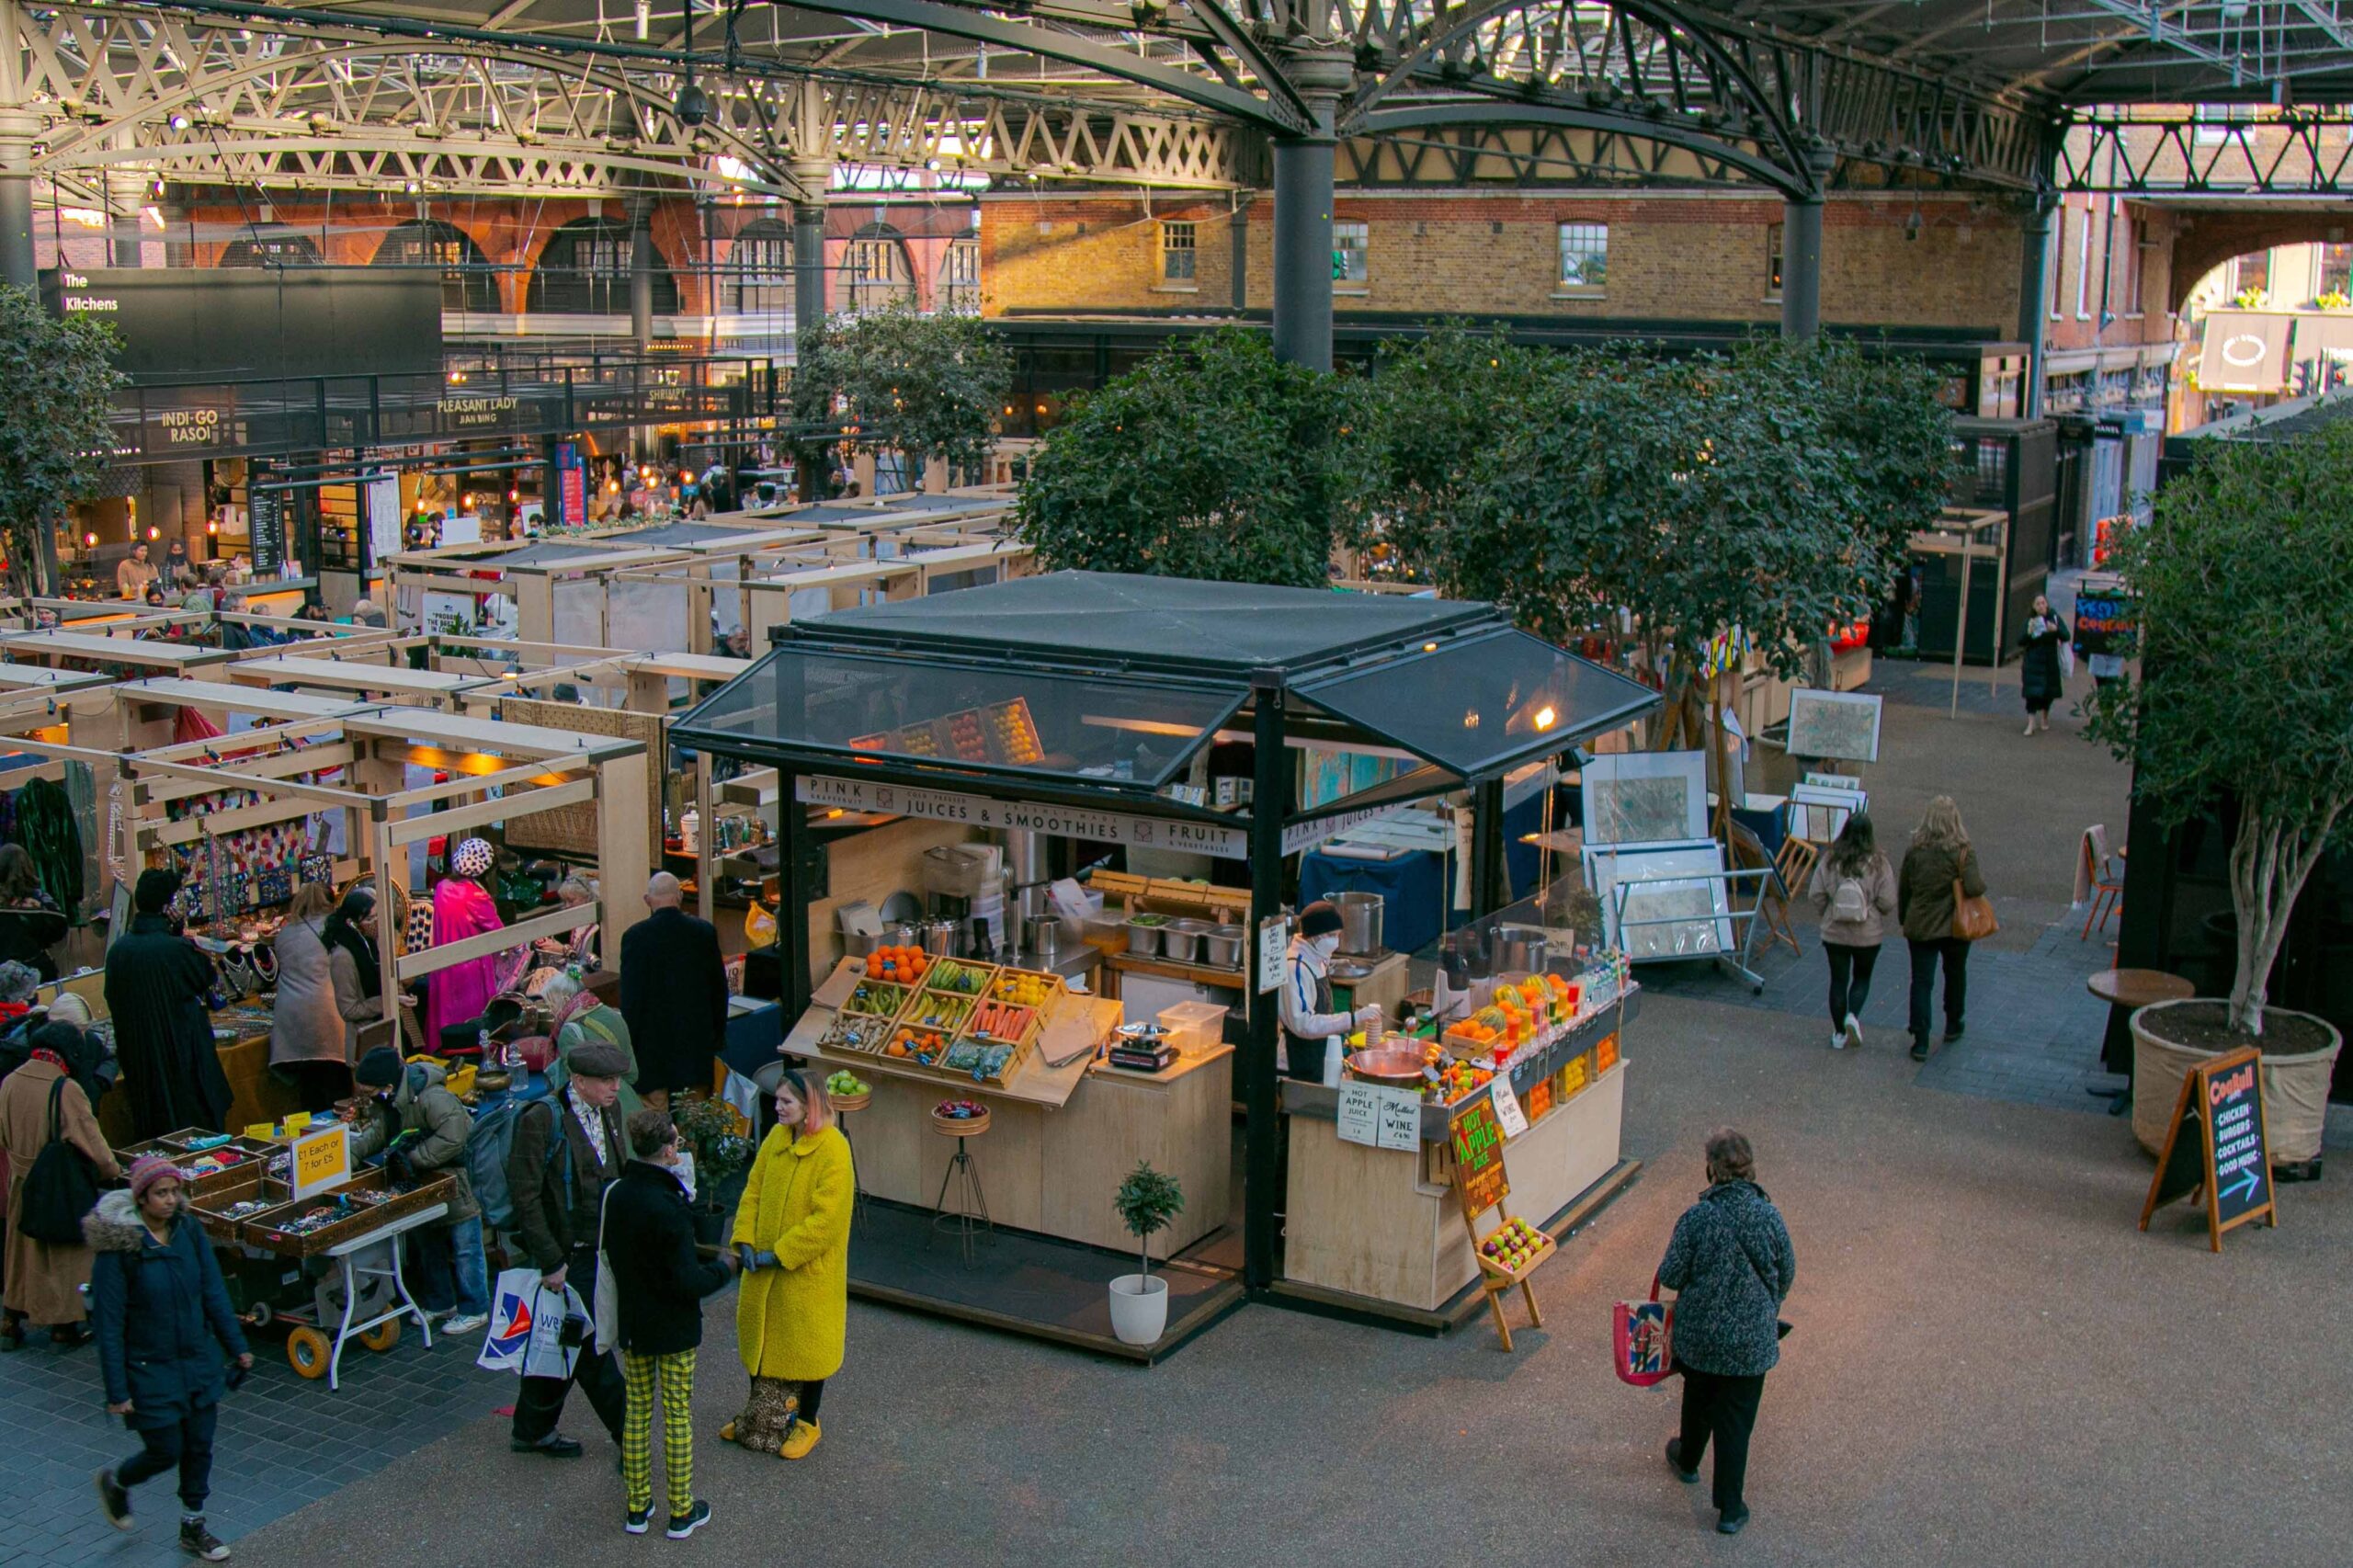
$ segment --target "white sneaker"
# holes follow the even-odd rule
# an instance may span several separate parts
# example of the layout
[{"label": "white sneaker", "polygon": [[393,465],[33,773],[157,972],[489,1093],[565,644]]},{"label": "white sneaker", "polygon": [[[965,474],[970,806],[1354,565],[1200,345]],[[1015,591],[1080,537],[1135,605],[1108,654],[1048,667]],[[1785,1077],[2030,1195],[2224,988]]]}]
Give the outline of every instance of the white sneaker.
[{"label": "white sneaker", "polygon": [[1862,1031],[1857,1016],[1849,1012],[1844,1021],[1844,1042],[1847,1047],[1859,1050],[1863,1044]]},{"label": "white sneaker", "polygon": [[1847,1035],[1841,1030],[1834,1030],[1829,1041],[1830,1049],[1836,1051],[1841,1051],[1847,1048]]},{"label": "white sneaker", "polygon": [[454,1314],[443,1320],[439,1326],[440,1332],[447,1336],[460,1336],[483,1330],[489,1321],[487,1314],[475,1313],[472,1314]]}]

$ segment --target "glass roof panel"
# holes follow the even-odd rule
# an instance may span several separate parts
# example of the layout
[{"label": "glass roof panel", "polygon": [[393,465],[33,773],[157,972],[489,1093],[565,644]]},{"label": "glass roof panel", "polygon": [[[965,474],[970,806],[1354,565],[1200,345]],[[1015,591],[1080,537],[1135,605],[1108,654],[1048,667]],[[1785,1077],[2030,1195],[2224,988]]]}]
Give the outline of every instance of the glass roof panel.
[{"label": "glass roof panel", "polygon": [[786,647],[774,653],[684,718],[681,728],[699,732],[715,746],[735,738],[756,748],[862,754],[918,763],[1156,789],[1173,777],[1245,699],[1246,689],[1050,675],[1013,666],[981,666]]},{"label": "glass roof panel", "polygon": [[1565,749],[1576,739],[1626,724],[1659,700],[1653,689],[1519,631],[1457,642],[1307,687],[1301,694],[1313,703],[1466,778],[1488,774],[1524,760]]}]

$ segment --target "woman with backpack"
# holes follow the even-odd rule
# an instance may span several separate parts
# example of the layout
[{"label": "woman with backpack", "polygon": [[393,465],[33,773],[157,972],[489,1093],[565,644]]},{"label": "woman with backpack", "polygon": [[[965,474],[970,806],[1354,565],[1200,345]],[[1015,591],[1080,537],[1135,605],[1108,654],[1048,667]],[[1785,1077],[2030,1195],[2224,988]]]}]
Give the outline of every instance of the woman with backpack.
[{"label": "woman with backpack", "polygon": [[1913,1060],[1926,1062],[1929,1053],[1929,1023],[1938,968],[1941,963],[1945,983],[1946,1042],[1960,1040],[1964,1029],[1969,940],[1954,934],[1959,897],[1983,898],[1987,888],[1955,801],[1940,795],[1930,801],[1903,861],[1898,880],[1899,919],[1910,950],[1911,971],[1909,1020]]},{"label": "woman with backpack", "polygon": [[1816,865],[1808,890],[1821,922],[1822,938],[1830,971],[1831,1049],[1860,1048],[1862,1041],[1859,1016],[1866,1004],[1885,929],[1884,923],[1897,909],[1896,878],[1888,859],[1876,848],[1874,830],[1866,812],[1851,812],[1836,839]]}]

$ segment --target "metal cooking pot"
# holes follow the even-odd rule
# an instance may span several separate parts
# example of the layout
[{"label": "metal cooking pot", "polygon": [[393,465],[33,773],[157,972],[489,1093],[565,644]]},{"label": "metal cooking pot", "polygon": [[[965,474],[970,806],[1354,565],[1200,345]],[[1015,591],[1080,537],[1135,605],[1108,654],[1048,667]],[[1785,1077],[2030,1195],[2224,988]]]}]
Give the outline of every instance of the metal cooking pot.
[{"label": "metal cooking pot", "polygon": [[1174,962],[1197,963],[1201,961],[1203,941],[1215,927],[1210,922],[1189,919],[1173,920],[1162,930],[1162,951]]},{"label": "metal cooking pot", "polygon": [[1160,954],[1163,950],[1163,934],[1167,928],[1165,924],[1142,924],[1131,919],[1126,926],[1129,950],[1132,953],[1148,956]]},{"label": "metal cooking pot", "polygon": [[1383,896],[1378,893],[1359,892],[1345,892],[1333,894],[1330,899],[1342,921],[1339,949],[1341,952],[1358,955],[1373,955],[1382,951],[1383,921],[1385,906]]},{"label": "metal cooking pot", "polygon": [[1237,969],[1241,967],[1245,927],[1239,925],[1216,926],[1204,937],[1205,963],[1211,967],[1225,969]]},{"label": "metal cooking pot", "polygon": [[1051,960],[1059,955],[1063,938],[1061,920],[1051,914],[1032,916],[1024,923],[1023,949],[1040,959]]},{"label": "metal cooking pot", "polygon": [[1348,1075],[1361,1081],[1397,1086],[1409,1086],[1423,1082],[1424,1060],[1420,1050],[1381,1047],[1358,1051],[1347,1057],[1345,1064]]},{"label": "metal cooking pot", "polygon": [[1548,937],[1544,927],[1526,925],[1503,925],[1496,927],[1492,973],[1536,972],[1545,969],[1548,953]]},{"label": "metal cooking pot", "polygon": [[961,926],[959,922],[949,919],[938,919],[925,922],[922,928],[922,944],[926,952],[934,957],[955,958],[961,953]]},{"label": "metal cooking pot", "polygon": [[888,922],[884,926],[879,945],[895,947],[914,947],[921,940],[921,932],[916,925],[907,922]]}]

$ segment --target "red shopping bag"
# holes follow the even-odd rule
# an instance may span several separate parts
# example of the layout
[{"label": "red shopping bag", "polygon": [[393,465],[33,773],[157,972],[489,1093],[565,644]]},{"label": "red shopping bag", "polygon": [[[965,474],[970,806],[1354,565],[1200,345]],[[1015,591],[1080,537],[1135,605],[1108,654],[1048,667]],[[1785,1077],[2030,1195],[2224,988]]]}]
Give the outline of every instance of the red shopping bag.
[{"label": "red shopping bag", "polygon": [[1671,1342],[1673,1305],[1659,1301],[1659,1281],[1654,1274],[1648,1300],[1620,1300],[1614,1304],[1612,1314],[1614,1364],[1619,1379],[1637,1387],[1652,1387],[1669,1376],[1672,1369]]}]

